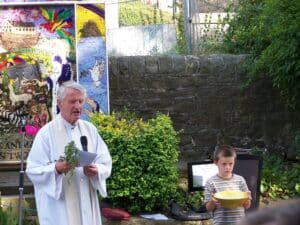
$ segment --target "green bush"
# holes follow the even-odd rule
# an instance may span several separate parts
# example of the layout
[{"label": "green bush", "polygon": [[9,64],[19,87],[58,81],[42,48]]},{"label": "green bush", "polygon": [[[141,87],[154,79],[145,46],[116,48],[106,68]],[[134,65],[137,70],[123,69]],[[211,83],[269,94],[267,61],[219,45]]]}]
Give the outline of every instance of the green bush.
[{"label": "green bush", "polygon": [[[155,7],[147,5],[141,2],[127,2],[125,3],[120,3],[119,22],[120,26],[141,26],[155,24],[170,23],[168,24],[175,23],[176,27],[177,44],[176,48],[176,52],[182,55],[186,54],[187,50],[186,43],[186,38],[184,24],[184,18],[182,13],[175,14],[175,18],[173,18],[173,14],[171,13],[160,10]],[[183,6],[177,4],[178,8]]]},{"label": "green bush", "polygon": [[[0,194],[0,225],[17,225],[18,223],[19,218],[18,211],[18,201],[14,200],[13,199],[11,203],[7,203],[6,201],[1,201],[1,191]],[[32,213],[32,209],[30,209],[30,205],[29,202],[24,199],[22,207],[23,211],[23,217],[22,224],[25,225],[39,225],[38,220],[35,215],[35,213],[33,217]]]},{"label": "green bush", "polygon": [[119,9],[120,13],[119,18],[119,22],[120,26],[137,26],[153,24],[169,23],[172,22],[172,15],[171,13],[163,12],[163,11],[151,6],[145,4],[141,2],[127,2],[125,3],[120,3],[120,7]]},{"label": "green bush", "polygon": [[177,164],[179,152],[178,143],[178,133],[174,130],[171,120],[168,115],[159,114],[154,118],[144,121],[127,112],[121,113],[113,113],[110,115],[96,114],[91,118],[91,122],[96,126],[99,132],[107,144],[113,160],[112,176],[107,180],[108,196],[107,200],[115,206],[125,208],[131,213],[142,212],[151,212],[160,211],[166,209],[171,199],[175,196],[179,180],[177,169]]},{"label": "green bush", "polygon": [[299,42],[300,38],[300,1],[296,0],[240,0],[237,8],[230,9],[237,13],[233,20],[229,21],[230,26],[224,42],[227,52],[232,53],[243,53],[250,54],[251,62],[249,65],[250,71],[250,77],[249,82],[257,79],[265,75],[269,76],[272,80],[273,86],[279,89],[281,93],[287,100],[289,106],[294,109],[300,109],[300,46]]},{"label": "green bush", "polygon": [[262,156],[263,160],[262,176],[261,181],[261,188],[260,186],[262,196],[266,199],[270,199],[274,200],[279,199],[286,199],[291,198],[296,196],[300,196],[300,166],[299,162],[293,162],[285,161],[283,157],[279,154],[256,148],[252,149],[252,151],[254,154]]},{"label": "green bush", "polygon": [[296,130],[295,133],[294,141],[295,153],[295,157],[296,159],[300,159],[300,130]]},{"label": "green bush", "polygon": [[187,45],[185,31],[184,18],[182,13],[178,13],[180,14],[176,14],[175,17],[176,30],[177,42],[176,51],[181,55],[185,55],[187,52]]},{"label": "green bush", "polygon": [[4,210],[2,206],[0,204],[0,225],[17,225],[18,220],[17,215],[14,214],[11,206],[7,207],[8,208]]}]

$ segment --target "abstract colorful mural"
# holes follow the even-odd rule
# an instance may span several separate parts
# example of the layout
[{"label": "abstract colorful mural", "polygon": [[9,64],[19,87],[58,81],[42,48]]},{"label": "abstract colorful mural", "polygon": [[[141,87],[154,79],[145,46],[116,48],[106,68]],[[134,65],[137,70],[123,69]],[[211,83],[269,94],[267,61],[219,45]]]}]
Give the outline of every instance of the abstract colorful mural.
[{"label": "abstract colorful mural", "polygon": [[6,5],[0,4],[0,160],[13,160],[18,158],[18,149],[20,149],[21,130],[22,127],[25,134],[25,148],[30,148],[34,136],[42,126],[57,115],[56,96],[57,88],[64,82],[70,80],[76,80],[84,85],[88,91],[88,99],[85,109],[84,119],[88,119],[95,112],[101,112],[108,113],[107,74],[107,68],[105,36],[104,4],[85,4],[80,1],[80,3],[56,4]]},{"label": "abstract colorful mural", "polygon": [[86,87],[88,94],[88,99],[85,108],[85,112],[83,116],[87,119],[94,112],[99,112],[108,113],[107,83],[108,78],[107,73],[107,63],[105,31],[105,15],[104,4],[85,4],[76,6],[77,46],[79,82]]},{"label": "abstract colorful mural", "polygon": [[[33,3],[50,2],[50,3],[57,2],[59,4],[63,3],[64,2],[68,2],[73,1],[71,2],[75,2],[77,1],[69,0],[0,0],[0,4],[3,3],[3,4],[16,3]],[[92,2],[89,0],[80,0],[78,1],[83,2],[87,1]],[[100,2],[99,0],[97,1]]]},{"label": "abstract colorful mural", "polygon": [[74,10],[73,6],[6,6],[0,8],[0,93],[0,125],[1,149],[13,149],[13,147],[18,147],[19,130],[24,126],[28,144],[37,131],[55,115],[55,107],[53,107],[53,101],[58,83],[73,78],[72,74],[71,63],[76,61],[75,58],[74,37],[75,33],[74,18]]}]

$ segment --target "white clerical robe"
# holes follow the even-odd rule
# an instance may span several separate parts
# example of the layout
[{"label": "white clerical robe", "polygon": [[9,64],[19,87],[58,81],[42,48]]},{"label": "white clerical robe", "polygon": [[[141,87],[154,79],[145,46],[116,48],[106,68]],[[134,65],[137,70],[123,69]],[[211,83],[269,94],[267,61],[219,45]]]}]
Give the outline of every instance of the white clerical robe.
[{"label": "white clerical robe", "polygon": [[[34,185],[35,197],[39,220],[40,225],[73,225],[77,224],[84,225],[101,225],[101,218],[97,193],[97,189],[103,198],[107,195],[106,190],[106,179],[110,176],[112,164],[111,156],[105,143],[99,135],[96,128],[90,123],[83,120],[79,120],[75,127],[68,123],[59,114],[56,118],[44,126],[37,134],[27,159],[27,164],[26,173]],[[63,174],[58,174],[55,168],[55,161],[59,160],[60,156],[64,156],[64,146],[74,139],[77,148],[82,149],[80,142],[80,136],[87,136],[88,140],[88,151],[97,153],[95,164],[98,169],[98,175],[93,177],[88,177],[84,175],[82,167],[77,167],[73,176],[73,180],[75,185],[71,193],[64,193],[68,188],[67,176]],[[68,194],[71,195],[71,201],[67,202]],[[70,207],[70,206],[76,205],[76,207]]]}]

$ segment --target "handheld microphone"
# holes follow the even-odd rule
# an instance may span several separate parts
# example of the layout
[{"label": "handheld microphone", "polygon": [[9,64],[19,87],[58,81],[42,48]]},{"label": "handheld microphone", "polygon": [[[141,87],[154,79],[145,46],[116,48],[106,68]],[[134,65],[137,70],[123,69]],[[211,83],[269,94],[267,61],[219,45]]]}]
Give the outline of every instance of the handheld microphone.
[{"label": "handheld microphone", "polygon": [[86,136],[82,136],[81,135],[80,140],[82,147],[83,151],[86,151],[87,153],[88,149],[88,141]]}]

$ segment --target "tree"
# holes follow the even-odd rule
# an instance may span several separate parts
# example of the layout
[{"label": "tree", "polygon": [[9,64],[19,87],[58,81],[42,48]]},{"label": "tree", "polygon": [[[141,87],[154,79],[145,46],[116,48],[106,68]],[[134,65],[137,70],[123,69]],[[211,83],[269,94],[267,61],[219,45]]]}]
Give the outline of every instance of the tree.
[{"label": "tree", "polygon": [[233,10],[237,13],[234,19],[229,21],[230,27],[227,34],[225,36],[224,45],[228,52],[241,54],[242,53],[250,55],[250,62],[249,66],[250,72],[249,82],[253,81],[266,75],[270,77],[274,87],[278,88],[283,96],[287,99],[287,102],[290,107],[296,110],[300,109],[300,1],[296,0],[240,0],[239,5]]}]

